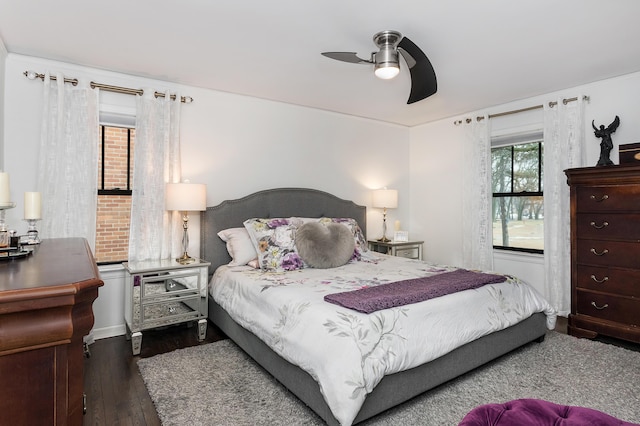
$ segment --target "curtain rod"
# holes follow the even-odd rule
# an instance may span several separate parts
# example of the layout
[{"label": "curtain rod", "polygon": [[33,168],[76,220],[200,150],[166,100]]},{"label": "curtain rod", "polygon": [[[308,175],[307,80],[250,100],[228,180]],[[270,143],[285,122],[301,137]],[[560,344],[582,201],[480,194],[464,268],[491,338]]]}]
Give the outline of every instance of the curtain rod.
[{"label": "curtain rod", "polygon": [[[124,94],[135,95],[143,95],[143,89],[136,89],[97,83],[92,81],[89,86],[93,89],[98,88],[107,91]],[[39,77],[43,82],[46,75],[32,71],[25,71],[23,74],[29,79],[33,80]],[[181,96],[181,103],[190,103],[195,100],[189,96]],[[64,77],[64,82],[69,83],[75,86],[78,84],[78,80]],[[155,98],[161,97],[165,97],[165,94],[161,92],[155,91],[154,94]],[[170,95],[170,100],[176,100],[176,95]],[[50,80],[57,80],[56,76],[51,75]]]},{"label": "curtain rod", "polygon": [[[520,109],[498,113],[488,115],[488,118],[494,118],[514,114],[539,109],[545,106],[541,104],[542,105],[537,105]],[[470,118],[467,118],[463,120],[458,120],[454,121],[454,125],[459,125],[463,123],[469,124],[474,119]],[[570,102],[578,101],[578,97],[572,97],[574,98],[563,99],[562,102],[565,105]],[[555,101],[553,101],[548,103],[549,107],[552,108],[559,103]],[[477,122],[478,121],[482,120],[486,117],[480,116],[476,117]],[[583,100],[589,101],[589,96],[583,96]]]}]

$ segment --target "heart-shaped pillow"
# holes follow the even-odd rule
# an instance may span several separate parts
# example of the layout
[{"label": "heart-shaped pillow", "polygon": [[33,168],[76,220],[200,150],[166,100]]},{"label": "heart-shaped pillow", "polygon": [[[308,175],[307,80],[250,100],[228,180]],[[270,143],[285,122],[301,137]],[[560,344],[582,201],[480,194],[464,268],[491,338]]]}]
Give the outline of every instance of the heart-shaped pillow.
[{"label": "heart-shaped pillow", "polygon": [[296,230],[295,243],[298,253],[305,263],[311,267],[324,269],[337,267],[346,264],[353,256],[355,248],[354,238],[349,228],[339,223],[330,223],[310,222],[302,225]]}]

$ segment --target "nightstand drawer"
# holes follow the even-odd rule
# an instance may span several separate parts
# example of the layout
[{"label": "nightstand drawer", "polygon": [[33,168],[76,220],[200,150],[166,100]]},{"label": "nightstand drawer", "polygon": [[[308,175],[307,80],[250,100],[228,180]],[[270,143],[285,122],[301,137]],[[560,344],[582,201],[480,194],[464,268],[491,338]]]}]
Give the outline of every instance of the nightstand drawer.
[{"label": "nightstand drawer", "polygon": [[395,253],[397,257],[401,257],[413,259],[418,259],[419,257],[419,249],[418,247],[415,247],[411,248],[405,248],[397,249]]},{"label": "nightstand drawer", "polygon": [[157,280],[145,282],[143,277],[143,283],[133,288],[133,312],[131,330],[140,330],[182,322],[203,317],[201,313],[207,299],[200,296],[197,288],[191,289],[175,284],[170,280]]},{"label": "nightstand drawer", "polygon": [[135,316],[134,321],[139,320],[141,328],[147,328],[156,327],[202,318],[199,310],[192,307],[193,306],[197,307],[201,298],[198,296],[192,297],[176,297],[175,300],[167,301],[166,300],[153,303],[145,303],[140,306],[140,316]]},{"label": "nightstand drawer", "polygon": [[399,257],[422,260],[423,241],[410,241],[406,242],[392,241],[388,241],[368,240],[368,248],[373,251]]}]

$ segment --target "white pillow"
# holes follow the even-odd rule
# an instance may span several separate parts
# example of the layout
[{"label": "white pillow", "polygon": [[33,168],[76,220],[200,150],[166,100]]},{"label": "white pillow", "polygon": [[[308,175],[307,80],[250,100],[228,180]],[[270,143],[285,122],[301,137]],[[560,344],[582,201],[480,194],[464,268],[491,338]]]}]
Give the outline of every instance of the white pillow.
[{"label": "white pillow", "polygon": [[248,264],[252,261],[257,259],[257,253],[246,229],[244,228],[231,228],[220,231],[217,235],[226,243],[227,250],[232,259],[228,266],[242,266]]}]

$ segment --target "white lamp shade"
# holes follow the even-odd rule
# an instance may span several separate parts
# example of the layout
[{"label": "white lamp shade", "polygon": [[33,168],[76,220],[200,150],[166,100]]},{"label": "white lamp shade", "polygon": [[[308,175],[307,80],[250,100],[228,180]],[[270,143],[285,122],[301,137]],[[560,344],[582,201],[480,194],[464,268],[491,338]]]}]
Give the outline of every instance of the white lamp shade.
[{"label": "white lamp shade", "polygon": [[380,189],[373,191],[373,207],[378,208],[397,208],[398,202],[398,191],[391,189]]},{"label": "white lamp shade", "polygon": [[165,206],[166,210],[186,211],[202,211],[206,210],[206,184],[178,183],[168,183],[165,188]]}]

